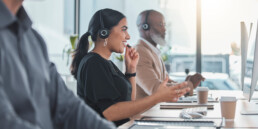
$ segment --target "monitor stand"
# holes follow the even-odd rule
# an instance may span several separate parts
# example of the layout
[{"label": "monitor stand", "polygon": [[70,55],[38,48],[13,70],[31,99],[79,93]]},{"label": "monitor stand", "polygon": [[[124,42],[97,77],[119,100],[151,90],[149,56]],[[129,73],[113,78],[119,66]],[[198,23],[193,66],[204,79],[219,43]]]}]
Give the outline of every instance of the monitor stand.
[{"label": "monitor stand", "polygon": [[242,110],[241,113],[243,115],[258,115],[258,110]]},{"label": "monitor stand", "polygon": [[[243,109],[240,113],[243,115],[258,115],[258,109],[250,109],[246,108],[248,109]],[[255,106],[258,106],[258,102],[256,101],[254,102],[249,102],[249,104],[251,104]],[[257,100],[256,98],[255,100]],[[252,98],[252,100],[253,100],[253,99]]]}]

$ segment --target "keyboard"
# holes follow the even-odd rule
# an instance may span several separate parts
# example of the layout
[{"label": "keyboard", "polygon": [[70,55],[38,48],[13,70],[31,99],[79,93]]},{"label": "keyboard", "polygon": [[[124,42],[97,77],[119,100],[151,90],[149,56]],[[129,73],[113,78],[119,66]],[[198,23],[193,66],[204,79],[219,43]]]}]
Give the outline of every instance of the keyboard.
[{"label": "keyboard", "polygon": [[187,126],[188,127],[184,126],[168,126],[158,125],[152,126],[138,125],[135,124],[133,125],[128,129],[218,129],[215,127],[201,127]]},{"label": "keyboard", "polygon": [[168,129],[176,128],[177,129],[181,128],[185,129],[192,128],[196,128],[201,129],[220,128],[222,124],[223,120],[222,118],[217,118],[199,119],[183,119],[176,117],[144,117],[140,120],[135,120],[134,123],[129,129]]},{"label": "keyboard", "polygon": [[203,115],[207,115],[207,109],[208,111],[207,107],[194,107],[192,108],[188,108],[182,109],[182,112],[189,113],[198,113]]},{"label": "keyboard", "polygon": [[160,109],[183,109],[187,108],[200,107],[207,107],[209,109],[214,109],[214,104],[210,103],[206,104],[200,104],[202,105],[195,103],[173,103],[167,102],[169,103],[161,103],[160,105]]},{"label": "keyboard", "polygon": [[153,121],[149,120],[148,122],[148,120],[146,121],[136,120],[135,122],[139,125],[161,125],[176,126],[196,126],[194,127],[198,126],[209,127],[214,127],[214,123],[213,121],[201,120],[195,121],[191,120],[187,120],[181,121],[183,120],[166,121]]},{"label": "keyboard", "polygon": [[[176,102],[181,103],[190,103],[197,102],[197,96],[191,96],[187,97],[180,97],[178,101]],[[213,99],[215,98],[209,97],[208,98],[208,102],[218,102],[218,100]]]}]

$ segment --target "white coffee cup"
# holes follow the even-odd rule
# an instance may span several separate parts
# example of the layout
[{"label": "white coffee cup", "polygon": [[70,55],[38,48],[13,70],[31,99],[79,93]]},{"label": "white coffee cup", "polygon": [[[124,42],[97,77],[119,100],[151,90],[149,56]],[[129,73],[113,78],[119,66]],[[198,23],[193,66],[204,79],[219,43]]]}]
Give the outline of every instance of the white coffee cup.
[{"label": "white coffee cup", "polygon": [[221,116],[225,118],[227,120],[234,120],[235,116],[236,104],[237,100],[236,97],[226,97],[222,96],[220,100],[221,110]]},{"label": "white coffee cup", "polygon": [[208,94],[209,88],[207,87],[198,87],[196,88],[197,96],[197,103],[200,104],[207,104],[208,102]]}]

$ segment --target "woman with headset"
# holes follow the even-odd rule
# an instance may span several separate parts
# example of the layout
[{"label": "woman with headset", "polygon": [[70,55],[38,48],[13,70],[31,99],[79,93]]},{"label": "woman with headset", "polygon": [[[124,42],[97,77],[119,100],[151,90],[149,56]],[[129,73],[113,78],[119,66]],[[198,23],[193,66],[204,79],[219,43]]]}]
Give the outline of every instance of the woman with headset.
[{"label": "woman with headset", "polygon": [[[77,80],[77,95],[81,98],[91,107],[103,117],[114,122],[118,126],[128,121],[130,117],[140,113],[160,102],[177,101],[178,98],[188,92],[190,88],[185,88],[186,82],[177,85],[173,87],[166,87],[167,79],[159,86],[159,88],[155,94],[139,100],[135,100],[136,88],[135,75],[136,77],[136,67],[138,62],[139,56],[135,49],[126,44],[130,37],[127,31],[127,22],[125,16],[120,12],[110,9],[104,9],[96,12],[91,19],[88,27],[88,31],[81,37],[74,53],[71,68],[71,73]],[[113,52],[119,53],[123,53],[126,48],[125,57],[126,71],[124,75],[109,58]],[[92,51],[88,52],[89,44],[88,39],[90,35],[95,44]]]}]

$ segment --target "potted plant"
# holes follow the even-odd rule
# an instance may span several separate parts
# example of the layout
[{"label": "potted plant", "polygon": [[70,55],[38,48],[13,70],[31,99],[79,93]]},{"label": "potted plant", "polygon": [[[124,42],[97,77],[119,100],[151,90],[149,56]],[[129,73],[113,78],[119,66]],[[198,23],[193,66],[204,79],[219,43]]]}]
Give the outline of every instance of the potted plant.
[{"label": "potted plant", "polygon": [[116,59],[115,63],[117,67],[118,67],[120,71],[124,71],[124,61],[123,63],[124,59],[124,55],[122,54],[115,54],[115,59]]},{"label": "potted plant", "polygon": [[165,65],[166,69],[169,74],[170,70],[170,64],[169,59],[171,48],[170,46],[165,46],[167,47],[162,47],[160,48],[162,53],[161,52],[161,57]]},{"label": "potted plant", "polygon": [[[65,46],[63,50],[62,58],[64,59],[65,53],[67,57],[67,66],[69,65],[71,54],[75,51],[78,39],[78,35],[71,35],[70,38],[70,44]],[[91,37],[90,35],[88,39],[89,41],[89,48],[90,50],[93,45],[93,42],[91,38]]]},{"label": "potted plant", "polygon": [[72,53],[75,49],[76,48],[76,44],[78,37],[78,35],[71,35],[70,38],[70,44],[65,46],[63,50],[63,54],[62,56],[63,60],[66,53],[67,58],[67,62],[66,65],[69,65],[70,57]]},{"label": "potted plant", "polygon": [[124,58],[124,55],[120,54],[120,55],[114,57],[118,60],[118,61],[123,62]]}]

